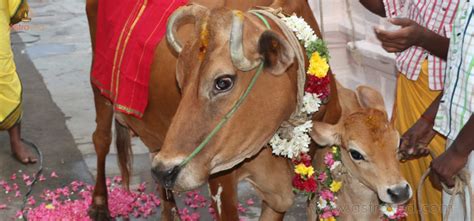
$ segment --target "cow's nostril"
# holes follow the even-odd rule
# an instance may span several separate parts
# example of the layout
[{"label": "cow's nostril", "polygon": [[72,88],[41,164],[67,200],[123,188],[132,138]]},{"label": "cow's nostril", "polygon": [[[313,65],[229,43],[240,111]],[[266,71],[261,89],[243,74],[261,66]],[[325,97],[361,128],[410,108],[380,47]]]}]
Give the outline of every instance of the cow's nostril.
[{"label": "cow's nostril", "polygon": [[161,169],[165,167],[162,165],[157,165],[156,167],[152,168],[152,174],[155,180],[156,181],[160,183],[163,187],[167,189],[171,189],[174,185],[178,175],[181,170],[181,166],[174,166],[173,168],[169,169]]}]

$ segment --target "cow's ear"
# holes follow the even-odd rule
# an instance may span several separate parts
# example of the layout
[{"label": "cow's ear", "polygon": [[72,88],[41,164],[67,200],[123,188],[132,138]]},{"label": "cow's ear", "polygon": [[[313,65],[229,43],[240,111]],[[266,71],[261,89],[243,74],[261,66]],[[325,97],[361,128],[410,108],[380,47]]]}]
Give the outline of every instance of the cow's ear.
[{"label": "cow's ear", "polygon": [[379,110],[385,113],[386,113],[386,110],[383,97],[382,96],[378,91],[370,87],[364,86],[359,86],[356,90],[359,103],[363,108],[371,108]]},{"label": "cow's ear", "polygon": [[319,145],[321,146],[340,145],[341,143],[342,132],[342,128],[341,124],[338,124],[334,125],[322,122],[314,122],[313,120],[313,127],[311,133],[310,131],[310,135],[315,142]]},{"label": "cow's ear", "polygon": [[259,52],[264,58],[265,69],[271,73],[275,75],[280,75],[286,72],[286,71],[294,61],[295,56],[294,52],[287,41],[275,33],[271,31],[266,31],[260,36],[259,43]]}]

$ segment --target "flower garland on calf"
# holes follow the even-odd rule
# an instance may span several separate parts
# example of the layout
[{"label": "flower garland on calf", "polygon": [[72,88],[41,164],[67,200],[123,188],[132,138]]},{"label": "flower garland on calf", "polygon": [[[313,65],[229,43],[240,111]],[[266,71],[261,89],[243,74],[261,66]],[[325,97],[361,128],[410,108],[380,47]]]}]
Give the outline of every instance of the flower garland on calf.
[{"label": "flower garland on calf", "polygon": [[[336,202],[337,198],[336,194],[342,187],[342,182],[337,180],[334,176],[339,167],[343,166],[341,159],[341,151],[339,147],[333,146],[330,152],[327,153],[324,158],[324,162],[325,168],[318,174],[317,179],[319,187],[319,197],[317,205],[317,212],[321,221],[328,221],[337,220],[337,218],[341,213],[337,206]],[[403,205],[396,205],[381,203],[380,208],[382,215],[381,219],[384,221],[396,221],[404,219],[407,215],[407,214]]]},{"label": "flower garland on calf", "polygon": [[401,220],[407,217],[407,214],[404,205],[398,205],[386,204],[382,204],[381,206],[380,204],[380,209],[383,214],[382,219],[384,221],[396,221]]},{"label": "flower garland on calf", "polygon": [[320,220],[327,221],[336,220],[336,217],[340,216],[340,211],[337,206],[336,202],[337,198],[336,193],[340,190],[342,186],[342,182],[337,180],[333,177],[332,172],[336,169],[341,165],[341,156],[339,147],[333,146],[331,151],[326,154],[324,158],[324,162],[325,168],[318,174],[317,180],[320,186],[319,191],[319,197],[316,210],[319,216]]},{"label": "flower garland on calf", "polygon": [[[309,65],[306,72],[306,82],[304,90],[305,92],[302,101],[303,106],[301,112],[308,120],[295,126],[291,129],[289,137],[282,137],[281,133],[276,133],[272,138],[269,143],[272,148],[273,154],[286,157],[293,161],[295,175],[292,180],[292,184],[295,192],[305,194],[310,200],[318,196],[318,201],[316,210],[319,217],[320,221],[335,221],[340,216],[341,212],[338,208],[336,202],[337,198],[336,193],[342,188],[342,182],[337,180],[333,176],[334,170],[341,166],[341,155],[339,147],[332,147],[331,152],[327,153],[324,158],[325,167],[323,171],[319,172],[313,168],[311,157],[307,154],[309,150],[309,145],[311,141],[309,134],[313,126],[311,116],[318,111],[322,102],[328,99],[330,92],[329,87],[330,79],[328,75],[329,67],[329,53],[325,42],[317,37],[311,27],[300,17],[293,15],[289,17],[281,17],[282,21],[293,31],[300,42],[304,46],[306,54],[309,59]],[[387,204],[382,204],[380,208],[384,215],[380,218],[385,221],[392,221],[399,220],[407,216],[403,206],[395,206]]]}]

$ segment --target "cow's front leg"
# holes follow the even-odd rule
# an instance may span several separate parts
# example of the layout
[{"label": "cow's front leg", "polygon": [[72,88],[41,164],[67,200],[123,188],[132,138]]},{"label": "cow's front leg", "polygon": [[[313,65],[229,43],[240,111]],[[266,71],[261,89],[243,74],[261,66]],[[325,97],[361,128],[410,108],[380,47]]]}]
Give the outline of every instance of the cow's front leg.
[{"label": "cow's front leg", "polygon": [[262,210],[260,220],[283,220],[284,214],[293,204],[295,196],[292,189],[292,177],[293,175],[291,163],[288,159],[272,155],[271,148],[266,147],[253,159],[243,164],[239,171],[239,176],[244,177],[253,185],[258,195],[262,200]]},{"label": "cow's front leg", "polygon": [[93,86],[94,97],[96,112],[96,128],[93,134],[93,141],[97,157],[97,176],[91,206],[89,210],[89,216],[94,220],[109,220],[110,218],[107,200],[107,191],[105,169],[106,157],[109,152],[112,139],[111,131],[113,116],[113,111],[112,106],[106,98],[101,95],[98,89]]},{"label": "cow's front leg", "polygon": [[216,220],[223,221],[239,221],[238,208],[237,210],[238,203],[238,199],[237,188],[238,180],[236,174],[236,170],[232,169],[231,170],[225,171],[212,176],[209,180],[209,187],[211,196],[212,206],[215,212]]}]

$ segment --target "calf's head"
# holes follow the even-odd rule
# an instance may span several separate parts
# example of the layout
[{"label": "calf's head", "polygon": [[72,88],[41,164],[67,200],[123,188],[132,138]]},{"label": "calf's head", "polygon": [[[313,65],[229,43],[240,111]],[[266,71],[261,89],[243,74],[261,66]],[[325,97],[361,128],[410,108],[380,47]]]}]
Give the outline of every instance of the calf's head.
[{"label": "calf's head", "polygon": [[412,197],[412,190],[407,182],[401,175],[397,158],[397,151],[399,143],[399,134],[388,120],[382,96],[376,91],[368,87],[359,87],[357,90],[357,96],[349,96],[341,97],[341,103],[346,102],[356,102],[358,107],[352,110],[343,110],[343,116],[339,123],[335,125],[331,125],[320,122],[315,122],[313,127],[312,136],[317,143],[324,146],[329,145],[339,145],[341,148],[341,154],[342,162],[352,176],[377,194],[380,200],[386,203],[390,203],[399,204],[404,203]]},{"label": "calf's head", "polygon": [[[177,82],[181,89],[182,98],[160,151],[154,158],[152,164],[152,171],[156,179],[167,187],[180,191],[189,190],[205,183],[211,174],[228,169],[257,154],[273,135],[283,121],[288,118],[295,109],[296,103],[296,67],[293,52],[290,48],[287,41],[281,34],[267,29],[258,18],[252,15],[226,9],[217,9],[209,10],[201,6],[191,5],[180,9],[170,17],[167,36],[171,47],[179,53],[177,68]],[[220,131],[216,133],[205,147],[186,164],[181,164],[211,132],[245,91],[259,68],[263,70],[248,96]],[[182,46],[174,33],[178,25],[186,18],[195,18],[195,38]]]}]

